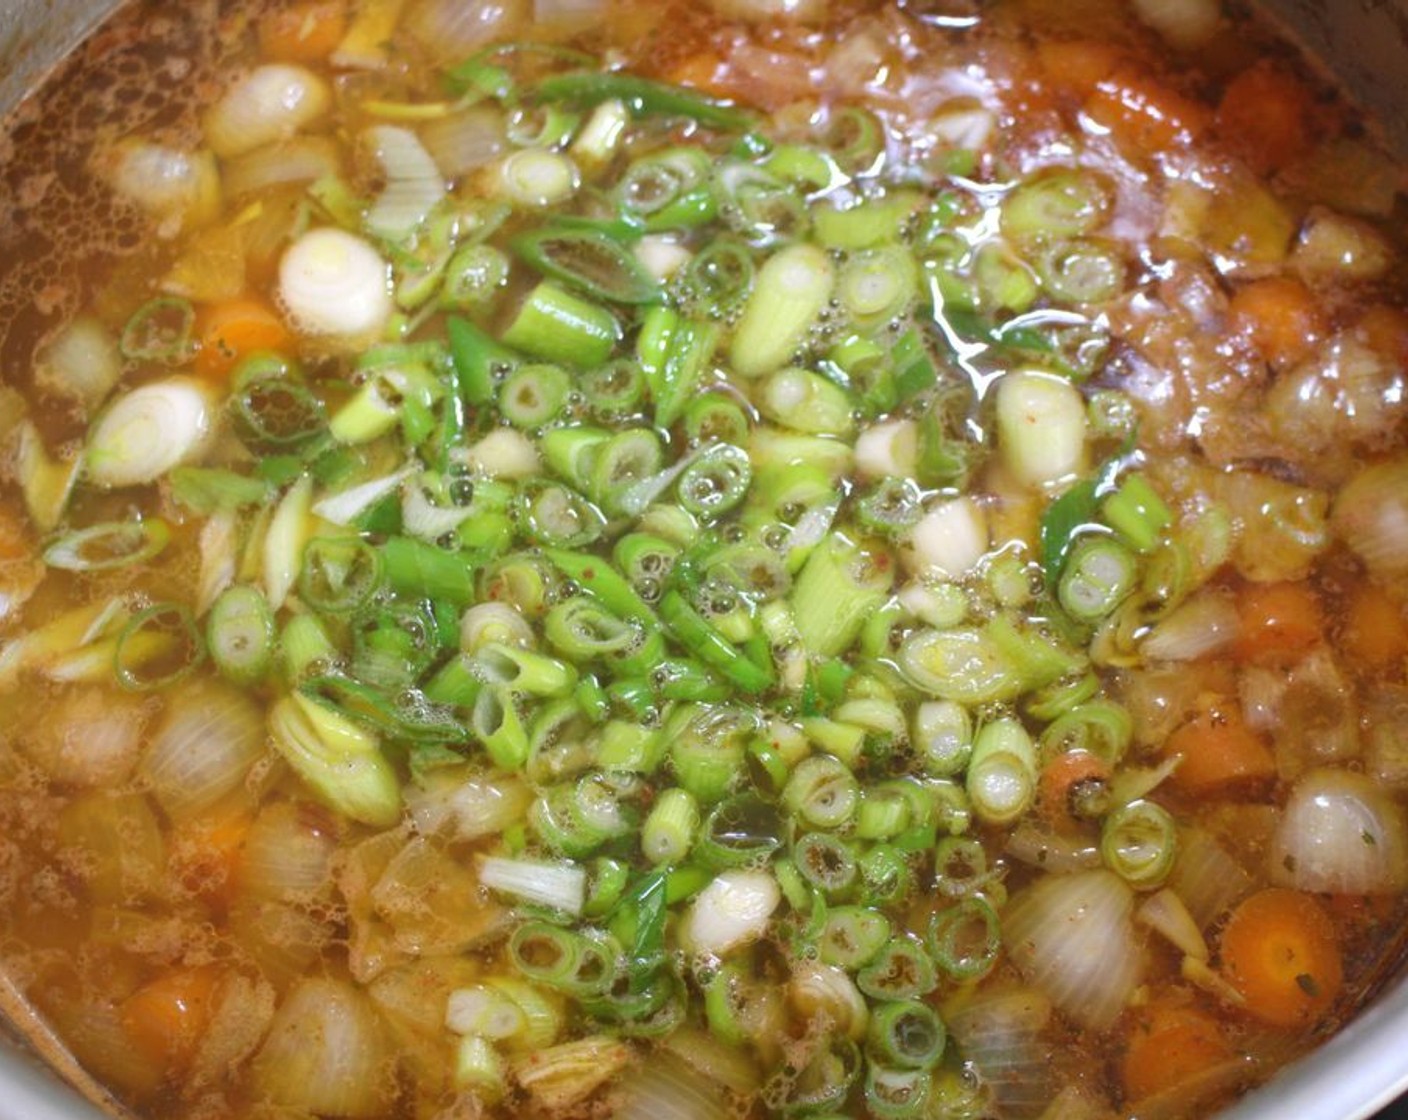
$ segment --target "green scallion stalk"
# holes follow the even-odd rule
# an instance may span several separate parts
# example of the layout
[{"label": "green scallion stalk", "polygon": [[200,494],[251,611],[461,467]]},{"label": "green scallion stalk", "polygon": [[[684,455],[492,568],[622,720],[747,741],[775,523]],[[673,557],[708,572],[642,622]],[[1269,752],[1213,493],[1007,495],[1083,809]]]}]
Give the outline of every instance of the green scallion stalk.
[{"label": "green scallion stalk", "polygon": [[1137,800],[1112,810],[1106,817],[1101,830],[1100,852],[1104,864],[1137,889],[1152,889],[1161,885],[1168,876],[1177,853],[1177,829],[1172,815],[1155,801]]},{"label": "green scallion stalk", "polygon": [[461,607],[471,602],[475,596],[473,568],[467,557],[409,537],[389,537],[381,546],[382,569],[388,586],[399,595],[427,598]]},{"label": "green scallion stalk", "polygon": [[576,380],[576,387],[588,408],[599,420],[614,421],[633,413],[644,399],[647,387],[644,374],[639,363],[623,357],[583,371]]},{"label": "green scallion stalk", "polygon": [[904,1069],[928,1069],[937,1064],[943,1054],[947,1040],[947,1031],[937,1012],[927,1004],[917,1000],[902,1000],[880,1004],[872,1009],[867,1031],[867,1051],[884,1065]]},{"label": "green scallion stalk", "polygon": [[457,1089],[473,1093],[478,1098],[491,1102],[501,1100],[507,1089],[508,1074],[506,1062],[492,1041],[477,1034],[464,1034],[459,1037],[455,1049],[452,1076]]},{"label": "green scallion stalk", "polygon": [[975,815],[985,823],[996,825],[1010,824],[1028,810],[1034,801],[1038,768],[1035,747],[1030,736],[1018,721],[1009,717],[990,722],[980,729],[974,741],[964,783]]},{"label": "green scallion stalk", "polygon": [[1116,540],[1110,537],[1088,534],[1079,539],[1068,553],[1057,588],[1058,601],[1067,614],[1078,622],[1096,623],[1108,616],[1131,594],[1138,582],[1138,569],[1134,556]]},{"label": "green scallion stalk", "polygon": [[393,740],[409,743],[456,744],[466,742],[468,737],[463,727],[445,713],[429,707],[392,698],[376,688],[340,675],[332,673],[308,677],[300,684],[298,695],[357,724],[380,733]]},{"label": "green scallion stalk", "polygon": [[882,840],[891,839],[907,829],[911,823],[910,802],[892,787],[878,787],[864,790],[855,823],[856,837],[869,840]]},{"label": "green scallion stalk", "polygon": [[609,100],[621,101],[635,114],[655,114],[689,118],[709,127],[730,131],[741,131],[752,125],[752,115],[730,104],[684,88],[619,72],[575,72],[548,77],[535,87],[531,94],[539,101],[564,103],[580,107],[591,107]]},{"label": "green scallion stalk", "polygon": [[910,191],[897,191],[883,196],[864,199],[856,204],[841,208],[823,203],[813,207],[813,232],[816,241],[825,248],[849,251],[862,251],[897,242],[909,220],[922,202],[922,196]]},{"label": "green scallion stalk", "polygon": [[1036,254],[1036,268],[1043,287],[1053,299],[1076,304],[1100,304],[1115,299],[1126,289],[1127,271],[1124,257],[1115,243],[1092,238],[1072,238],[1044,244]]},{"label": "green scallion stalk", "polygon": [[959,774],[966,768],[972,748],[972,722],[966,708],[956,701],[924,701],[914,711],[911,741],[926,772],[939,777],[947,777]]},{"label": "green scallion stalk", "polygon": [[170,529],[166,522],[158,518],[146,518],[139,521],[105,522],[68,533],[48,545],[42,555],[47,567],[76,572],[94,572],[107,571],[147,562],[162,552],[170,540]]},{"label": "green scallion stalk", "polygon": [[890,921],[881,910],[859,906],[839,906],[828,909],[825,922],[817,939],[818,958],[824,963],[854,971],[868,964],[891,939],[892,929]]},{"label": "green scallion stalk", "polygon": [[566,144],[572,139],[581,123],[581,113],[567,111],[556,105],[518,107],[510,112],[504,125],[506,137],[511,144],[523,148],[555,148]]},{"label": "green scallion stalk", "polygon": [[950,1115],[949,1111],[937,1109],[930,1113],[930,1100],[934,1095],[934,1072],[928,1069],[898,1069],[885,1066],[872,1059],[867,1065],[864,1086],[864,1099],[867,1112],[877,1120],[913,1120],[928,1115]]},{"label": "green scallion stalk", "polygon": [[195,513],[205,516],[224,510],[231,510],[265,503],[269,496],[269,485],[265,480],[217,468],[177,467],[168,474],[172,498]]},{"label": "green scallion stalk", "polygon": [[682,509],[698,517],[713,519],[737,507],[747,495],[752,479],[752,468],[747,452],[733,445],[717,444],[704,449],[685,466],[676,483],[677,498]]},{"label": "green scallion stalk", "polygon": [[289,619],[279,636],[278,647],[281,667],[286,684],[295,685],[307,675],[323,671],[339,654],[319,617],[312,614],[301,614]]},{"label": "green scallion stalk", "polygon": [[513,697],[507,690],[491,686],[483,689],[477,698],[472,712],[470,724],[471,730],[495,765],[505,770],[516,771],[526,762],[529,751],[528,738]]},{"label": "green scallion stalk", "polygon": [[119,349],[124,357],[133,361],[155,362],[168,365],[179,365],[193,357],[195,309],[189,300],[163,296],[149,301],[137,310],[127,321],[119,341]]},{"label": "green scallion stalk", "polygon": [[582,912],[585,918],[601,918],[611,913],[624,895],[631,873],[630,865],[624,861],[608,857],[599,857],[592,862],[589,875],[586,901]]},{"label": "green scallion stalk", "polygon": [[572,694],[578,682],[578,675],[574,666],[539,653],[506,643],[492,642],[481,647],[471,658],[471,669],[487,684],[505,688],[514,693],[543,698],[562,698]]},{"label": "green scallion stalk", "polygon": [[652,430],[645,428],[631,428],[614,434],[595,454],[591,479],[588,488],[590,494],[609,515],[626,515],[638,512],[634,504],[634,494],[642,483],[658,474],[662,466],[663,454],[659,438]]},{"label": "green scallion stalk", "polygon": [[476,673],[469,656],[462,654],[454,657],[438,670],[422,688],[423,695],[430,702],[455,708],[472,709],[484,685],[483,681]]},{"label": "green scallion stalk", "polygon": [[885,126],[871,110],[857,106],[839,106],[830,111],[819,139],[824,149],[846,175],[862,176],[875,172],[885,152],[886,144]]},{"label": "green scallion stalk", "polygon": [[572,662],[581,663],[632,648],[639,640],[639,624],[619,617],[598,600],[585,596],[575,596],[555,604],[544,617],[544,634],[550,644]]},{"label": "green scallion stalk", "polygon": [[716,324],[684,318],[677,311],[661,307],[647,312],[637,339],[637,355],[653,401],[656,424],[663,429],[671,427],[698,392],[718,345],[720,332]]},{"label": "green scallion stalk", "polygon": [[875,1000],[914,1000],[926,995],[937,987],[938,979],[935,967],[921,941],[907,934],[900,934],[890,940],[856,976],[857,985],[863,993]]},{"label": "green scallion stalk", "polygon": [[919,268],[910,252],[901,246],[886,246],[859,251],[850,256],[841,267],[836,282],[836,296],[852,324],[863,331],[871,330],[901,317],[917,301],[919,290]]},{"label": "green scallion stalk", "polygon": [[889,596],[892,578],[888,554],[856,544],[838,533],[827,536],[811,553],[796,579],[790,597],[798,633],[805,647],[814,657],[829,658],[839,656],[854,643],[867,619]]},{"label": "green scallion stalk", "polygon": [[305,546],[298,584],[300,597],[307,606],[320,613],[350,614],[364,607],[382,586],[383,574],[382,553],[359,536],[316,537]]},{"label": "green scallion stalk", "polygon": [[652,864],[672,865],[681,862],[688,854],[695,841],[700,821],[699,804],[689,792],[681,788],[670,788],[661,793],[644,821],[641,831],[641,850]]},{"label": "green scallion stalk", "polygon": [[695,859],[710,869],[715,870],[759,864],[781,847],[786,826],[776,807],[753,792],[746,792],[725,798],[712,808],[704,822],[694,852]]},{"label": "green scallion stalk", "polygon": [[244,686],[252,685],[265,677],[272,665],[276,634],[274,616],[262,591],[252,584],[237,584],[225,589],[212,605],[206,621],[206,642],[212,661],[219,672],[234,683]]},{"label": "green scallion stalk", "polygon": [[680,553],[680,549],[670,542],[647,533],[630,533],[618,538],[613,550],[615,564],[635,592],[646,603],[657,601]]},{"label": "green scallion stalk", "polygon": [[854,886],[858,874],[856,857],[849,843],[833,834],[821,832],[806,832],[797,837],[792,846],[793,862],[803,878],[812,888],[828,898],[842,897]]},{"label": "green scallion stalk", "polygon": [[847,436],[854,430],[856,405],[846,390],[820,374],[797,367],[785,367],[770,376],[762,386],[757,398],[760,411],[771,420],[795,431],[819,435]]},{"label": "green scallion stalk", "polygon": [[517,366],[503,379],[498,391],[498,409],[503,418],[516,427],[526,429],[539,428],[558,418],[564,410],[573,388],[572,379],[561,366],[544,363],[530,363]]},{"label": "green scallion stalk", "polygon": [[923,517],[923,494],[912,479],[890,477],[881,480],[857,496],[855,513],[858,521],[866,530],[880,533],[893,539],[904,538]]},{"label": "green scallion stalk", "polygon": [[1039,171],[1021,183],[1004,198],[1001,209],[1002,230],[1007,236],[1019,239],[1039,239],[1073,237],[1093,232],[1104,222],[1113,204],[1113,193],[1106,179],[1095,171],[1073,168],[1049,168]]},{"label": "green scallion stalk", "polygon": [[1029,309],[1041,293],[1037,276],[1024,260],[1008,245],[999,241],[989,241],[979,247],[973,258],[972,275],[979,307],[986,312],[1019,314]]},{"label": "green scallion stalk", "polygon": [[621,326],[613,314],[604,307],[575,295],[549,281],[543,281],[530,292],[502,336],[502,341],[507,345],[545,361],[581,368],[596,366],[606,362],[621,339]]},{"label": "green scallion stalk", "polygon": [[705,393],[691,398],[685,408],[683,423],[686,441],[692,447],[717,443],[743,446],[747,444],[752,424],[748,414],[740,403],[724,393]]},{"label": "green scallion stalk", "polygon": [[642,265],[628,247],[598,231],[550,226],[517,236],[512,243],[513,252],[537,271],[554,278],[595,300],[632,305],[660,303],[664,296],[659,283]]},{"label": "green scallion stalk", "polygon": [[609,834],[593,827],[584,827],[571,811],[575,789],[570,785],[558,785],[543,791],[530,807],[527,820],[540,841],[552,852],[565,858],[578,860],[594,854],[610,839]]},{"label": "green scallion stalk", "polygon": [[1151,553],[1160,541],[1164,532],[1173,522],[1173,513],[1142,474],[1134,473],[1125,478],[1117,491],[1103,501],[1100,512],[1104,521],[1114,529],[1127,544],[1139,553]]},{"label": "green scallion stalk", "polygon": [[928,944],[935,961],[943,972],[960,983],[971,983],[988,975],[996,964],[1001,948],[1001,930],[997,914],[990,902],[980,895],[970,895],[935,913],[929,925]]},{"label": "green scallion stalk", "polygon": [[832,296],[836,280],[834,267],[824,249],[805,243],[796,243],[778,250],[765,262],[747,299],[732,339],[729,352],[731,371],[743,378],[759,377],[788,363],[816,323]]},{"label": "green scallion stalk", "polygon": [[696,228],[714,220],[718,214],[718,199],[709,182],[713,166],[705,152],[697,148],[667,148],[639,159],[624,171],[615,189],[615,196],[622,211],[643,223],[648,232]]},{"label": "green scallion stalk", "polygon": [[908,853],[895,845],[883,842],[875,844],[863,853],[858,861],[862,890],[860,897],[861,904],[888,907],[902,906],[911,898],[916,884],[914,870]]},{"label": "green scallion stalk", "polygon": [[720,736],[715,739],[687,731],[670,742],[669,755],[676,778],[682,788],[706,805],[716,804],[737,785],[745,774],[744,743],[736,736]]},{"label": "green scallion stalk", "polygon": [[593,972],[605,955],[605,946],[571,930],[563,929],[545,922],[534,921],[521,924],[511,936],[508,945],[509,956],[518,971],[526,978],[551,988],[581,996],[598,995],[615,976],[614,962],[608,961],[603,975],[594,976]]},{"label": "green scallion stalk", "polygon": [[451,358],[458,373],[460,385],[467,403],[478,406],[494,401],[496,379],[500,374],[513,366],[518,360],[518,355],[503,346],[469,320],[452,315],[445,322]]},{"label": "green scallion stalk", "polygon": [[544,433],[539,440],[539,450],[547,465],[558,475],[579,490],[586,491],[591,487],[595,471],[595,459],[611,438],[611,433],[603,428],[581,425],[554,428]]},{"label": "green scallion stalk", "polygon": [[676,639],[699,659],[721,673],[745,693],[756,694],[766,691],[774,683],[775,675],[771,665],[764,665],[739,650],[695,611],[678,591],[668,591],[661,599],[660,616]]},{"label": "green scallion stalk", "polygon": [[1075,705],[1054,719],[1041,734],[1040,747],[1043,755],[1071,750],[1083,750],[1095,755],[1113,766],[1122,760],[1133,738],[1133,721],[1127,709],[1111,701],[1093,700]]},{"label": "green scallion stalk", "polygon": [[843,763],[834,757],[818,754],[804,759],[795,767],[782,792],[783,804],[806,823],[817,829],[837,829],[851,822],[860,806],[860,786],[854,775]]},{"label": "green scallion stalk", "polygon": [[119,686],[132,691],[148,691],[168,687],[187,677],[206,658],[207,650],[199,629],[188,607],[178,603],[160,603],[141,611],[128,620],[118,635],[113,652],[114,670]]},{"label": "green scallion stalk", "polygon": [[442,308],[461,311],[473,310],[489,306],[507,286],[511,267],[508,255],[496,247],[482,242],[472,242],[457,249],[446,264],[440,289],[439,302]]},{"label": "green scallion stalk", "polygon": [[746,246],[726,238],[716,238],[703,248],[684,268],[678,282],[680,297],[684,305],[709,318],[723,318],[733,313],[749,298],[755,284],[757,270],[752,253]]},{"label": "green scallion stalk", "polygon": [[600,538],[606,526],[606,519],[599,509],[576,491],[558,483],[546,481],[525,487],[519,496],[520,519],[529,539],[544,546],[573,549],[589,545]]},{"label": "green scallion stalk", "polygon": [[628,722],[624,720],[608,720],[604,724],[595,743],[594,758],[595,764],[608,771],[618,771],[652,775],[658,770],[665,757],[667,744],[659,729],[644,727],[637,722]]},{"label": "green scallion stalk", "polygon": [[328,417],[323,403],[304,385],[290,376],[275,375],[258,369],[249,373],[250,359],[246,361],[234,378],[235,388],[227,404],[235,433],[244,445],[257,454],[297,454],[320,442],[328,432]]}]

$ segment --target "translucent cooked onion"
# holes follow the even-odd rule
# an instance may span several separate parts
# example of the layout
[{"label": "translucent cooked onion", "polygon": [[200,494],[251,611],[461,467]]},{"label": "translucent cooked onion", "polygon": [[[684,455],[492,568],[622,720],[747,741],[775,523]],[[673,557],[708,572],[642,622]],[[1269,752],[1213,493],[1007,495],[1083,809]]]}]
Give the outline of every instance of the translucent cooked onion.
[{"label": "translucent cooked onion", "polygon": [[444,175],[452,178],[491,164],[503,154],[507,146],[504,115],[498,108],[487,105],[475,105],[464,111],[450,114],[440,119],[427,122],[420,130],[421,142]]},{"label": "translucent cooked onion", "polygon": [[649,1061],[640,1064],[622,1078],[617,1087],[620,1103],[613,1114],[617,1120],[725,1120],[733,1114],[716,1081],[710,1079],[675,1055],[667,1052],[654,1054]]},{"label": "translucent cooked onion", "polygon": [[375,1008],[362,993],[349,984],[330,979],[307,978],[293,988],[276,1013],[268,1035],[253,1062],[254,1078],[261,1094],[277,1105],[300,1112],[339,1117],[368,1118],[384,1115],[390,1105],[393,1091],[393,1054]]},{"label": "translucent cooked onion", "polygon": [[364,131],[362,141],[374,154],[381,167],[385,185],[364,219],[365,228],[375,236],[388,241],[402,241],[414,233],[435,206],[444,198],[446,190],[442,172],[411,129],[388,125],[376,125]]},{"label": "translucent cooked onion", "polygon": [[309,183],[325,178],[337,176],[342,172],[338,146],[327,137],[299,136],[286,141],[259,148],[227,163],[224,168],[222,180],[227,195],[232,198],[286,184]]},{"label": "translucent cooked onion", "polygon": [[52,711],[20,740],[27,754],[57,782],[82,788],[111,788],[121,785],[131,774],[141,753],[144,729],[152,713],[152,704],[144,699],[98,687],[80,686],[61,695]]},{"label": "translucent cooked onion", "polygon": [[1372,466],[1358,474],[1343,488],[1335,502],[1331,519],[1332,527],[1339,537],[1378,575],[1390,577],[1408,574],[1408,458],[1401,458]]},{"label": "translucent cooked onion", "polygon": [[219,206],[221,193],[218,168],[210,152],[189,152],[139,140],[133,139],[119,143],[99,157],[97,169],[119,194],[162,222],[159,231],[162,236],[172,236],[183,228],[197,225],[213,216]]},{"label": "translucent cooked onion", "polygon": [[1044,994],[1026,987],[983,992],[945,1016],[947,1025],[982,1082],[993,1095],[1003,1117],[1022,1119],[1040,1116],[1050,1098],[1052,1086],[1051,1041],[1044,1036],[1053,1007]]},{"label": "translucent cooked onion", "polygon": [[47,340],[37,355],[33,374],[36,387],[46,394],[58,395],[74,401],[86,411],[101,405],[118,381],[122,371],[122,360],[116,340],[101,322],[90,316],[79,316],[63,326]]},{"label": "translucent cooked onion", "polygon": [[326,83],[314,73],[300,66],[277,63],[259,66],[233,86],[207,112],[202,123],[205,137],[211,150],[223,159],[239,156],[264,146],[290,137],[325,114],[332,104],[332,95]]},{"label": "translucent cooked onion", "polygon": [[466,778],[459,770],[434,772],[418,785],[408,786],[405,791],[406,804],[417,830],[424,835],[444,834],[454,840],[467,841],[503,832],[521,819],[534,798],[531,789],[512,776],[490,777],[477,775]]},{"label": "translucent cooked onion", "polygon": [[328,815],[316,806],[295,802],[276,802],[264,808],[251,826],[242,851],[241,868],[241,888],[252,896],[290,901],[310,901],[327,890],[331,881],[332,859],[338,844],[337,834]]},{"label": "translucent cooked onion", "polygon": [[1364,775],[1340,769],[1324,768],[1306,773],[1294,786],[1275,831],[1269,853],[1269,873],[1273,883],[1311,892],[1365,894],[1401,891],[1408,883],[1408,840],[1403,813],[1387,793]]},{"label": "translucent cooked onion", "polygon": [[522,27],[529,13],[529,0],[477,0],[471,4],[459,0],[420,0],[406,14],[405,23],[410,32],[440,60],[457,63],[492,42],[512,36]]},{"label": "translucent cooked onion", "polygon": [[1201,929],[1207,929],[1252,889],[1253,881],[1249,873],[1209,834],[1199,829],[1182,829],[1178,839],[1178,855],[1168,881],[1168,887],[1177,893]]},{"label": "translucent cooked onion", "polygon": [[1144,965],[1132,922],[1134,895],[1130,887],[1111,871],[1100,869],[1044,878],[1012,897],[1003,917],[1004,944],[1025,978],[1045,993],[1057,1007],[1082,1025],[1098,1030],[1107,1028],[1122,1010],[1138,982]]},{"label": "translucent cooked onion", "polygon": [[242,693],[219,682],[205,681],[184,688],[173,696],[139,768],[162,808],[175,820],[190,820],[210,808],[245,782],[251,766],[265,755],[265,730],[261,709]]},{"label": "translucent cooked onion", "polygon": [[1236,607],[1228,597],[1218,592],[1209,590],[1194,595],[1155,625],[1139,647],[1144,658],[1155,661],[1193,661],[1222,649],[1237,637],[1239,622]]},{"label": "translucent cooked onion", "polygon": [[460,621],[460,649],[472,655],[488,644],[502,644],[525,649],[532,649],[537,641],[531,626],[518,610],[506,603],[489,601],[474,605],[466,610]]},{"label": "translucent cooked onion", "polygon": [[828,8],[828,0],[712,0],[712,6],[722,17],[750,22],[814,22],[824,17]]}]

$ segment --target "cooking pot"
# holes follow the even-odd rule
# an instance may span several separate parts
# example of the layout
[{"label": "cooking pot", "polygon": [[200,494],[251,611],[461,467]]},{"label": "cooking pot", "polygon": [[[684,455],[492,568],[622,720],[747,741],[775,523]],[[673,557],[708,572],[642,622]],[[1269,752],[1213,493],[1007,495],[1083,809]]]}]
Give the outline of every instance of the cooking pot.
[{"label": "cooking pot", "polygon": [[[1224,1113],[1218,1120],[1363,1120],[1408,1090],[1408,974],[1391,981],[1357,1019],[1329,1042]],[[1408,155],[1408,86],[1402,79],[1408,68],[1408,0],[1261,0],[1261,4],[1379,120],[1384,134],[1395,150]],[[103,1120],[104,1114],[89,1101],[99,1101],[117,1116],[125,1113],[70,1057],[26,1007],[20,994],[0,977],[0,1120]],[[0,0],[0,115],[6,113],[110,12],[120,6],[120,0]]]}]

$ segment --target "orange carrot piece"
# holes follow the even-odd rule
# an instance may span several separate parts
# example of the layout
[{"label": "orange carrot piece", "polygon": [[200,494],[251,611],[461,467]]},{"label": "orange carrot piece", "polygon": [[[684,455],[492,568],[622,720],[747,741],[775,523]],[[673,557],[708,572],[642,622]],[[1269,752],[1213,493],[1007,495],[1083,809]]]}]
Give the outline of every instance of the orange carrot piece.
[{"label": "orange carrot piece", "polygon": [[172,859],[184,887],[218,909],[226,908],[238,890],[244,845],[253,819],[245,812],[234,812],[213,820],[179,826],[173,836]]},{"label": "orange carrot piece", "polygon": [[1319,302],[1299,280],[1287,277],[1270,277],[1244,285],[1235,292],[1230,303],[1230,317],[1233,328],[1247,338],[1273,367],[1284,368],[1307,357],[1325,335],[1327,327],[1326,317]]},{"label": "orange carrot piece", "polygon": [[1339,634],[1339,647],[1351,661],[1373,668],[1385,668],[1408,659],[1408,620],[1403,603],[1396,600],[1380,587],[1369,582],[1356,588],[1346,605],[1345,618]]},{"label": "orange carrot piece", "polygon": [[178,1072],[189,1063],[210,1021],[220,970],[215,966],[177,969],[163,974],[139,989],[122,1002],[120,1009],[120,1020],[125,1033],[142,1057],[170,1072]]},{"label": "orange carrot piece", "polygon": [[1244,998],[1246,1011],[1264,1022],[1281,1028],[1301,1028],[1313,1025],[1329,1011],[1343,986],[1343,966],[1334,924],[1311,895],[1283,888],[1267,888],[1245,899],[1230,916],[1220,938],[1221,969],[1227,980]]},{"label": "orange carrot piece", "polygon": [[269,60],[296,63],[313,63],[326,59],[337,47],[347,30],[348,14],[346,0],[305,0],[286,9],[272,11],[261,18],[258,28],[260,50]]},{"label": "orange carrot piece", "polygon": [[1118,1066],[1126,1100],[1135,1101],[1174,1089],[1198,1074],[1233,1058],[1233,1050],[1214,1016],[1192,1005],[1165,999],[1153,1001],[1132,1016],[1131,1028]]},{"label": "orange carrot piece", "polygon": [[1262,63],[1243,71],[1229,83],[1216,111],[1216,129],[1222,140],[1260,174],[1269,174],[1289,164],[1308,150],[1314,135],[1313,118],[1314,100],[1310,92],[1295,76],[1274,64]]},{"label": "orange carrot piece", "polygon": [[1124,62],[1124,51],[1110,43],[1094,40],[1045,40],[1038,44],[1036,51],[1037,60],[1049,83],[1065,87],[1085,97],[1093,93],[1098,84],[1109,77]]},{"label": "orange carrot piece", "polygon": [[1195,140],[1207,130],[1210,114],[1205,106],[1186,97],[1134,65],[1121,65],[1107,77],[1099,81],[1086,103],[1086,111],[1093,121],[1108,128],[1120,143],[1145,154],[1154,155]]},{"label": "orange carrot piece", "polygon": [[260,351],[286,352],[293,348],[294,338],[277,314],[266,303],[250,298],[239,298],[204,310],[198,318],[200,346],[196,359],[197,372],[213,381],[225,378],[243,356]]},{"label": "orange carrot piece", "polygon": [[1269,782],[1276,774],[1275,761],[1271,751],[1262,739],[1245,724],[1235,702],[1207,706],[1170,735],[1165,746],[1165,753],[1182,755],[1182,760],[1169,781],[1176,790],[1191,796],[1206,797],[1242,791]]},{"label": "orange carrot piece", "polygon": [[1111,767],[1103,759],[1088,751],[1076,749],[1055,754],[1043,768],[1039,777],[1037,795],[1038,812],[1057,831],[1072,831],[1100,814],[1102,801],[1108,801],[1108,784],[1112,775]]},{"label": "orange carrot piece", "polygon": [[1284,659],[1304,652],[1321,639],[1325,628],[1323,613],[1317,593],[1306,582],[1286,582],[1253,584],[1242,589],[1237,602],[1241,630],[1233,651],[1240,660]]}]

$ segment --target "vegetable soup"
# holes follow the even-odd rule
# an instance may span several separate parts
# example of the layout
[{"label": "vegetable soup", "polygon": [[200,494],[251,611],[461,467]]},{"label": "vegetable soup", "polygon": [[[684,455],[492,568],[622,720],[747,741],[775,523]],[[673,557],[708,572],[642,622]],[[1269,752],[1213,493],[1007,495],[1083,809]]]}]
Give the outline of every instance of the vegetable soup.
[{"label": "vegetable soup", "polygon": [[1333,88],[1233,0],[304,0],[230,4],[145,0],[123,11],[10,120],[0,190],[7,253],[0,269],[0,719],[0,952],[9,981],[117,1108],[154,1120],[470,1120],[481,1117],[1169,1120],[1210,1115],[1336,1030],[1395,969],[1408,879],[1408,345],[1400,171]]}]

